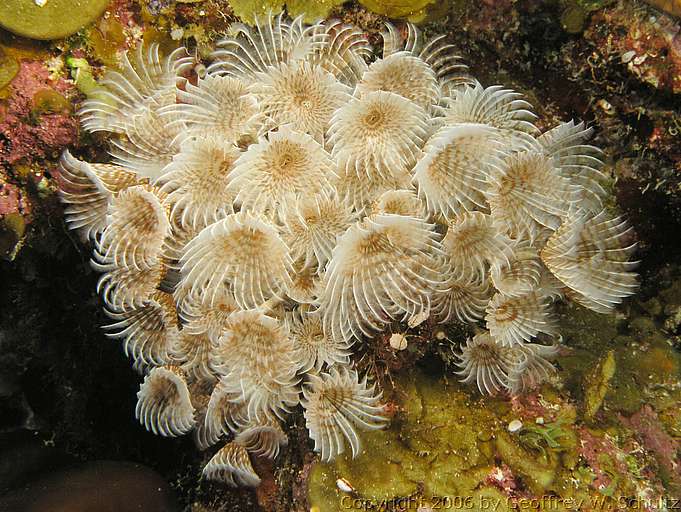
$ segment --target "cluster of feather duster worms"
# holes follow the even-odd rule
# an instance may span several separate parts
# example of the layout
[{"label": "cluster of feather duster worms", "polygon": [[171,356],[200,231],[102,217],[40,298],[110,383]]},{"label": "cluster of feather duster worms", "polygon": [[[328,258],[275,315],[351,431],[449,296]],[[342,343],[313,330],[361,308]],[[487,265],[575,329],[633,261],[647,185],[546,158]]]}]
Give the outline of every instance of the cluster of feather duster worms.
[{"label": "cluster of feather duster worms", "polygon": [[519,392],[549,375],[560,345],[551,310],[554,301],[570,299],[599,312],[609,312],[636,288],[630,228],[604,210],[605,183],[600,150],[586,143],[591,131],[571,121],[540,134],[530,105],[513,91],[475,82],[443,36],[425,40],[414,26],[386,26],[380,58],[359,29],[335,21],[306,25],[301,20],[270,16],[251,27],[235,23],[218,43],[206,68],[182,48],[162,57],[157,46],[140,47],[124,57],[119,70],[105,72],[98,91],[83,104],[80,113],[85,130],[110,133],[110,163],[87,163],[66,152],[62,157],[61,190],[67,224],[93,244],[93,264],[102,274],[97,287],[112,323],[105,327],[110,337],[122,339],[126,353],[144,375],[135,415],[148,430],[167,437],[193,433],[201,450],[225,442],[205,466],[204,476],[238,486],[259,484],[250,456],[275,457],[288,440],[280,422],[296,407],[302,406],[309,434],[323,460],[330,460],[350,447],[353,456],[361,450],[357,430],[382,428],[387,421],[378,390],[352,366],[352,347],[387,329],[393,322],[456,321],[476,325],[478,334],[461,345],[458,355],[462,381],[475,382],[482,393]]}]

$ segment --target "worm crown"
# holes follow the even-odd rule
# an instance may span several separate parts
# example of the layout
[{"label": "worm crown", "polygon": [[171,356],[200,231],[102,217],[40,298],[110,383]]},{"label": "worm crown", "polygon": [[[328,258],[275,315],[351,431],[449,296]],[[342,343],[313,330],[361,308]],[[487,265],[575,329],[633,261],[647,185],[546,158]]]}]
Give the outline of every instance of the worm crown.
[{"label": "worm crown", "polygon": [[300,18],[268,17],[251,27],[236,23],[217,43],[204,77],[191,76],[195,63],[183,47],[163,57],[157,45],[141,46],[124,57],[119,70],[105,72],[96,96],[85,101],[80,111],[85,130],[110,132],[110,163],[86,163],[65,152],[62,158],[61,191],[68,226],[94,245],[93,266],[103,274],[97,287],[113,323],[106,327],[108,335],[118,339],[144,377],[138,396],[137,417],[146,428],[167,437],[193,433],[201,450],[222,443],[205,467],[203,476],[233,485],[257,486],[260,480],[251,463],[251,456],[275,457],[288,442],[279,421],[301,405],[315,450],[327,461],[349,449],[353,457],[362,451],[358,431],[382,428],[387,422],[377,386],[353,367],[353,348],[396,323],[461,322],[476,325],[479,333],[457,351],[461,381],[475,383],[482,393],[518,393],[551,375],[560,337],[551,313],[554,301],[566,299],[606,314],[636,289],[633,234],[622,219],[610,215],[602,205],[606,195],[600,150],[587,143],[592,130],[570,120],[542,134],[534,125],[535,114],[520,94],[497,85],[485,87],[472,78],[443,36],[426,40],[413,25],[385,27],[382,49],[373,49],[362,31],[334,20],[306,26]]}]

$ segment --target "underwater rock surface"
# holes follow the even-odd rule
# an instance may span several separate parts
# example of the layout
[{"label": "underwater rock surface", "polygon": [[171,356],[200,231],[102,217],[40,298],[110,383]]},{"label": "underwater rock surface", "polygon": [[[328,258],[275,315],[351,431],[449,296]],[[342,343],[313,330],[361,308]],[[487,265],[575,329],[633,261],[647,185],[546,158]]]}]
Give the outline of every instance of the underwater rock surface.
[{"label": "underwater rock surface", "polygon": [[78,467],[53,473],[46,477],[26,484],[19,490],[0,498],[0,510],[16,512],[90,512],[95,510],[99,512],[178,512],[180,509],[167,484],[158,474],[138,464],[106,461],[88,463]]}]

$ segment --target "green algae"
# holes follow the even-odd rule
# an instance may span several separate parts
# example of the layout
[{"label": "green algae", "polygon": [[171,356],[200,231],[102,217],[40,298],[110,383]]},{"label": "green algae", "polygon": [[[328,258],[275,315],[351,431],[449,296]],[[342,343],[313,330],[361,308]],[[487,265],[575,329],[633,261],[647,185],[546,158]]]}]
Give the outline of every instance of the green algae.
[{"label": "green algae", "polygon": [[0,90],[1,90],[8,86],[19,70],[19,63],[13,56],[5,54],[5,53],[0,47]]},{"label": "green algae", "polygon": [[329,464],[317,463],[311,474],[309,489],[309,503],[323,511],[343,510],[342,501],[344,494],[336,488],[337,478],[346,478],[355,489],[358,497],[377,506],[383,501],[399,497],[417,496],[429,502],[437,501],[438,497],[471,496],[494,465],[494,433],[501,428],[501,424],[494,414],[496,400],[471,401],[469,395],[457,385],[448,385],[442,380],[420,372],[406,379],[402,387],[404,395],[399,401],[402,411],[386,430],[363,434],[364,451],[355,459],[346,454]]},{"label": "green algae", "polygon": [[71,111],[72,106],[71,102],[62,95],[52,89],[48,88],[37,91],[32,98],[32,104],[31,115],[38,115],[46,113],[67,113]]},{"label": "green algae", "polygon": [[545,494],[554,482],[559,461],[557,457],[551,457],[542,464],[532,456],[532,452],[523,448],[513,441],[510,435],[505,432],[500,432],[496,439],[496,448],[501,458],[514,472],[522,477],[525,484],[536,494]]},{"label": "green algae", "polygon": [[425,19],[429,6],[435,3],[434,0],[360,0],[360,3],[366,8],[372,12],[392,18],[398,18],[405,19],[417,23]]},{"label": "green algae", "polygon": [[34,39],[45,40],[59,39],[73,34],[102,15],[110,0],[49,0],[41,7],[32,0],[4,0],[0,5],[0,26],[18,35]]},{"label": "green algae", "polygon": [[615,352],[611,349],[591,371],[586,373],[584,379],[584,419],[589,422],[593,421],[597,413],[601,407],[607,393],[610,388],[610,382],[614,375],[616,370],[616,365]]},{"label": "green algae", "polygon": [[293,17],[302,16],[305,23],[313,23],[328,17],[334,9],[343,4],[346,0],[289,0],[285,2],[282,0],[229,0],[230,5],[234,13],[244,21],[250,24],[254,24],[256,17],[261,18],[270,12],[276,14],[280,13],[286,6],[289,15]]},{"label": "green algae", "polygon": [[97,24],[87,30],[87,43],[95,57],[104,64],[108,66],[116,66],[118,63],[118,50],[124,46],[126,37],[123,25],[114,17],[101,19]]},{"label": "green algae", "polygon": [[[388,429],[363,435],[365,450],[354,461],[348,454],[329,464],[317,463],[311,472],[308,497],[313,510],[328,511],[346,510],[351,498],[378,510],[385,501],[408,497],[419,500],[435,509],[434,504],[444,497],[468,500],[460,507],[477,511],[486,498],[500,504],[498,510],[507,510],[508,499],[496,489],[484,485],[499,461],[508,466],[527,488],[541,496],[561,487],[557,480],[571,481],[570,472],[577,467],[579,442],[574,427],[576,412],[574,407],[563,405],[554,421],[541,425],[527,425],[519,435],[507,433],[505,425],[514,416],[507,401],[491,398],[471,399],[468,390],[419,371],[408,377],[401,377],[401,399],[394,398],[401,408]],[[352,496],[342,493],[335,483],[340,478],[347,480],[355,490]]]},{"label": "green algae", "polygon": [[289,14],[294,17],[301,15],[306,23],[312,23],[327,18],[335,8],[342,5],[345,0],[318,0],[314,1],[306,0],[288,0],[286,3],[287,9]]},{"label": "green algae", "polygon": [[[302,15],[305,23],[311,23],[328,17],[332,11],[343,4],[346,0],[228,0],[235,15],[247,23],[254,24],[256,17],[260,18],[271,12],[275,14],[283,11],[285,4],[289,15],[294,16]],[[436,4],[435,0],[360,0],[360,4],[367,9],[377,14],[397,19],[405,19],[417,23],[425,19],[431,6]]]},{"label": "green algae", "polygon": [[566,9],[563,10],[560,18],[561,24],[566,32],[573,34],[581,33],[586,23],[587,17],[587,12],[579,4],[569,5]]},{"label": "green algae", "polygon": [[100,88],[92,73],[91,67],[86,59],[82,58],[68,57],[66,60],[66,64],[70,71],[71,77],[74,81],[77,88],[85,95],[90,96]]},{"label": "green algae", "polygon": [[245,23],[254,24],[256,17],[260,19],[268,15],[268,13],[277,14],[283,11],[284,5],[284,0],[229,0],[229,3],[235,15],[242,19]]}]

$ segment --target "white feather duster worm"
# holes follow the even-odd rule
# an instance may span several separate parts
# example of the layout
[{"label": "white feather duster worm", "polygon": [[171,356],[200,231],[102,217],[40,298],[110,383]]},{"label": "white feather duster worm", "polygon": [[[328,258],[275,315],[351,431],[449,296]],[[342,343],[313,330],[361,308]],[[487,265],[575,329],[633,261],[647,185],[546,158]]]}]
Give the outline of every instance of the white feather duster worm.
[{"label": "white feather duster worm", "polygon": [[314,50],[307,61],[330,72],[341,82],[353,88],[367,70],[367,61],[374,55],[365,33],[357,27],[343,23],[339,20],[332,20],[325,23],[314,25],[313,29],[316,34],[312,37],[316,42]]},{"label": "white feather duster worm", "polygon": [[349,167],[339,170],[339,178],[336,183],[336,187],[341,203],[349,205],[358,215],[367,215],[371,210],[372,206],[382,194],[395,190],[411,188],[411,174],[406,170],[399,172],[395,171],[393,175],[387,176],[373,175],[369,177],[362,173],[358,174],[354,168]]},{"label": "white feather duster worm", "polygon": [[[215,373],[211,367],[212,355],[215,345],[207,331],[200,333],[192,333],[187,331],[187,329],[182,329],[176,344],[172,349],[172,356],[175,363],[180,367],[187,377],[190,383],[200,383],[202,384],[213,383],[217,380]],[[195,329],[197,326],[190,326]]]},{"label": "white feather duster worm", "polygon": [[402,172],[411,169],[420,155],[420,150],[427,137],[428,117],[424,109],[411,101],[395,93],[383,91],[376,91],[365,94],[362,98],[354,98],[334,113],[330,124],[328,142],[332,149],[332,156],[336,160],[341,171],[352,172],[369,178],[380,177],[384,179],[393,178]]},{"label": "white feather duster worm", "polygon": [[181,370],[174,366],[154,367],[145,378],[137,395],[138,399],[135,414],[140,423],[150,432],[167,437],[177,437],[187,433],[195,426],[194,410],[186,382]]},{"label": "white feather duster worm", "polygon": [[573,204],[577,201],[577,187],[573,185],[556,170],[547,156],[537,152],[527,151],[513,154],[506,159],[500,171],[491,173],[487,193],[487,198],[490,204],[492,218],[499,228],[513,238],[534,241],[544,228],[557,229]]},{"label": "white feather duster worm", "polygon": [[428,211],[433,214],[439,214],[450,219],[466,211],[487,210],[488,206],[485,194],[488,188],[488,180],[494,170],[501,168],[503,161],[502,146],[497,137],[497,133],[490,126],[470,124],[461,124],[441,129],[429,139],[424,149],[424,154],[413,169],[414,181],[418,189],[419,197],[425,201]]},{"label": "white feather duster worm", "polygon": [[573,210],[560,227],[549,239],[541,254],[542,259],[550,271],[567,287],[574,292],[573,298],[590,309],[604,313],[609,312],[626,297],[632,295],[637,289],[637,276],[632,271],[638,263],[629,261],[636,246],[631,229],[626,222],[620,218],[611,218],[604,210],[596,215],[582,210]]},{"label": "white feather duster worm", "polygon": [[339,240],[327,268],[323,292],[319,299],[325,330],[336,339],[348,342],[370,336],[394,319],[411,317],[429,308],[432,294],[443,286],[445,276],[436,272],[436,258],[443,255],[433,226],[418,218],[386,214],[371,216],[351,226]]},{"label": "white feather duster worm", "polygon": [[317,451],[328,461],[350,445],[354,456],[360,448],[356,427],[380,428],[386,421],[373,388],[352,369],[352,346],[400,321],[427,334],[435,321],[477,324],[484,318],[489,330],[467,342],[458,358],[461,377],[484,393],[520,392],[551,376],[559,347],[532,343],[557,335],[550,309],[555,301],[569,299],[606,313],[637,288],[629,258],[634,249],[627,224],[600,213],[607,198],[601,151],[587,143],[592,130],[571,120],[539,135],[530,105],[516,92],[497,86],[485,88],[470,77],[444,36],[424,39],[414,25],[386,26],[380,59],[362,29],[335,21],[305,25],[301,18],[266,15],[250,27],[234,22],[220,41],[205,76],[189,76],[193,61],[182,48],[163,59],[154,44],[124,55],[121,70],[104,74],[103,86],[80,109],[84,126],[91,131],[109,131],[111,164],[82,163],[66,151],[62,158],[61,193],[69,226],[95,245],[93,268],[103,273],[97,289],[115,323],[107,327],[110,336],[121,338],[138,371],[150,372],[142,387],[138,416],[150,429],[174,435],[194,428],[197,445],[204,450],[225,438],[234,440],[215,453],[203,475],[235,485],[258,485],[248,453],[274,458],[286,441],[280,422],[303,398],[305,419]]},{"label": "white feather duster worm", "polygon": [[176,120],[160,115],[157,110],[145,107],[130,119],[125,129],[125,137],[121,139],[112,139],[109,152],[113,159],[114,163],[153,181],[163,174],[165,167],[171,162],[174,155],[179,151],[181,142],[187,135],[187,129],[182,119]]},{"label": "white feather duster worm", "polygon": [[254,82],[258,72],[265,72],[272,67],[313,58],[327,47],[327,33],[317,25],[304,27],[301,16],[290,21],[285,19],[283,13],[278,16],[267,15],[263,17],[256,17],[254,28],[241,23],[232,23],[226,37],[218,41],[217,48],[211,55],[212,62],[208,69],[209,74],[225,75],[239,79],[249,85]]},{"label": "white feather duster worm", "polygon": [[276,319],[266,315],[257,310],[237,311],[230,316],[227,329],[221,337],[213,353],[213,367],[218,374],[222,375],[220,384],[224,390],[237,396],[237,400],[246,403],[249,418],[259,419],[275,415],[281,417],[298,403],[298,378],[296,374],[299,365],[295,359],[295,352],[292,340],[288,336],[284,326]]},{"label": "white feather duster worm", "polygon": [[579,202],[579,207],[584,210],[589,210],[596,214],[602,210],[602,200],[608,195],[603,185],[608,180],[602,171],[603,163],[602,159],[603,153],[600,149],[585,142],[593,135],[593,128],[586,128],[584,122],[577,123],[571,121],[561,124],[539,136],[537,142],[542,151],[551,158],[556,169],[572,183],[580,187]]},{"label": "white feather duster worm", "polygon": [[450,223],[442,243],[442,247],[447,257],[445,264],[445,272],[457,279],[471,279],[482,281],[486,275],[490,265],[500,261],[507,264],[512,253],[512,242],[509,237],[495,229],[491,216],[479,212],[470,212],[462,215]]},{"label": "white feather duster worm", "polygon": [[122,311],[139,308],[146,304],[158,290],[168,270],[161,264],[147,269],[139,270],[124,267],[111,269],[108,265],[100,265],[92,260],[91,264],[94,269],[103,273],[100,277],[97,284],[97,293],[101,296],[106,308],[112,311]]},{"label": "white feather duster worm", "polygon": [[332,115],[336,110],[348,102],[351,96],[351,89],[339,81],[330,73],[320,66],[314,66],[307,62],[296,61],[289,64],[281,64],[266,71],[257,73],[257,80],[251,89],[257,98],[263,113],[267,117],[266,126],[270,128],[288,124],[298,132],[310,134],[317,142],[323,144],[326,130]]},{"label": "white feather duster worm", "polygon": [[167,210],[163,205],[164,196],[157,188],[147,185],[136,185],[122,190],[111,200],[106,217],[107,225],[95,245],[95,260],[100,264],[139,270],[154,268],[159,264],[161,251],[164,239],[169,235],[171,228]]},{"label": "white feather duster worm", "polygon": [[210,460],[204,468],[202,473],[203,477],[209,480],[218,481],[233,487],[242,486],[251,487],[255,487],[260,484],[260,480],[252,465],[246,448],[234,442],[230,442],[221,448]]},{"label": "white feather duster worm", "polygon": [[388,190],[380,195],[375,201],[373,205],[373,213],[392,214],[422,218],[427,218],[424,206],[413,190]]},{"label": "white feather duster worm", "polygon": [[537,115],[532,113],[530,104],[524,100],[520,94],[498,85],[484,88],[476,81],[474,86],[464,88],[456,92],[452,98],[447,100],[447,107],[444,113],[444,123],[449,124],[474,123],[491,127],[497,130],[500,140],[514,149],[533,146],[534,141],[533,137],[540,133],[534,124]]},{"label": "white feather duster worm", "polygon": [[300,260],[294,264],[294,272],[291,285],[286,289],[286,295],[292,300],[301,304],[312,304],[316,303],[317,299],[321,292],[321,278],[316,266],[305,266]]},{"label": "white feather duster worm", "polygon": [[229,290],[224,290],[215,297],[208,297],[204,294],[199,296],[190,294],[184,295],[178,304],[178,314],[183,323],[183,331],[192,334],[200,334],[207,333],[214,343],[227,327],[230,314],[240,309]]},{"label": "white feather duster worm", "polygon": [[433,296],[432,316],[442,323],[446,323],[455,320],[466,323],[475,323],[482,318],[491,298],[489,283],[472,280],[454,280],[448,283],[446,291],[437,293]]},{"label": "white feather duster worm", "polygon": [[233,203],[235,196],[228,188],[230,174],[240,153],[238,149],[220,136],[210,135],[205,137],[196,137],[185,140],[180,149],[157,182],[162,193],[167,195],[165,201],[170,207],[170,217],[175,220],[181,229],[198,231],[233,212]]},{"label": "white feather duster worm", "polygon": [[556,326],[550,310],[550,300],[546,297],[534,292],[514,297],[508,297],[499,293],[494,296],[488,305],[486,319],[487,327],[494,338],[503,345],[511,346],[530,341],[541,333],[552,336],[556,334]]},{"label": "white feather duster worm", "polygon": [[93,239],[105,229],[107,223],[106,216],[109,205],[114,195],[124,189],[139,183],[138,175],[121,167],[108,164],[93,164],[81,161],[72,156],[69,151],[65,150],[60,160],[60,172],[58,177],[60,199],[67,205],[64,213],[66,222],[70,229],[78,231],[83,240]]},{"label": "white feather duster worm", "polygon": [[525,343],[514,347],[514,351],[517,360],[509,373],[509,391],[513,394],[518,394],[533,388],[537,386],[547,379],[552,375],[556,373],[556,369],[550,361],[554,359],[559,355],[561,348],[559,344],[551,345],[529,344]]},{"label": "white feather duster worm", "polygon": [[466,340],[466,345],[461,347],[461,353],[455,353],[458,360],[457,365],[460,369],[456,373],[461,377],[460,381],[464,383],[476,383],[478,390],[483,394],[493,395],[508,389],[510,384],[509,376],[518,359],[514,356],[512,348],[499,343],[487,332],[482,332],[473,337]]},{"label": "white feather duster worm", "polygon": [[480,393],[492,395],[502,392],[517,394],[538,385],[556,371],[550,360],[555,358],[560,350],[560,345],[545,345],[522,343],[512,346],[504,345],[491,336],[489,332],[484,331],[467,340],[465,346],[461,346],[461,353],[456,354],[458,360],[456,364],[459,368],[457,374],[461,376],[461,383],[476,383]]},{"label": "white feather duster worm", "polygon": [[288,439],[277,420],[269,418],[262,421],[251,421],[235,435],[234,442],[244,447],[249,452],[271,459],[275,459],[281,448],[288,444]]},{"label": "white feather duster worm", "polygon": [[355,219],[350,207],[335,196],[326,197],[314,196],[305,196],[285,206],[283,217],[283,237],[290,250],[290,254],[293,260],[302,264],[302,268],[316,267],[320,273],[331,256],[332,251],[337,242],[337,238],[343,234]]},{"label": "white feather duster worm", "polygon": [[175,309],[171,295],[158,291],[142,306],[121,311],[105,311],[116,322],[103,327],[108,331],[105,336],[116,339],[124,339],[124,348],[125,354],[133,359],[136,367],[141,368],[170,364],[173,360],[172,351],[178,345],[180,334]]},{"label": "white feather duster worm", "polygon": [[263,139],[249,147],[247,151],[240,156],[229,176],[230,180],[229,188],[236,193],[236,201],[243,210],[271,214],[280,212],[282,206],[305,196],[313,196],[330,197],[334,190],[332,183],[336,178],[335,166],[329,155],[320,144],[306,134],[294,131],[289,124],[281,127],[277,132],[270,133],[267,140]]},{"label": "white feather duster worm", "polygon": [[434,71],[426,62],[406,51],[400,51],[392,54],[372,63],[358,84],[355,92],[359,97],[374,91],[385,91],[394,93],[408,99],[428,111],[439,103],[441,94],[440,88]]},{"label": "white feather duster worm", "polygon": [[383,58],[386,59],[397,52],[403,52],[419,59],[429,67],[434,73],[442,96],[448,96],[465,84],[470,84],[471,80],[467,73],[468,67],[461,62],[461,58],[454,52],[454,46],[445,41],[446,36],[441,35],[425,40],[417,27],[410,23],[406,24],[407,35],[405,41],[394,25],[387,23],[385,29],[382,33],[383,41]]},{"label": "white feather duster worm", "polygon": [[221,437],[236,432],[240,429],[248,422],[248,418],[244,414],[244,403],[239,401],[239,395],[230,391],[226,385],[220,380],[214,387],[212,391],[205,411],[204,422],[205,444],[210,445],[216,444]]},{"label": "white feather duster worm", "polygon": [[287,315],[285,321],[297,354],[296,358],[300,366],[299,372],[306,373],[313,369],[320,371],[324,365],[329,366],[336,364],[349,364],[350,347],[347,343],[335,339],[325,333],[320,315],[305,306],[300,306]]},{"label": "white feather duster worm", "polygon": [[291,285],[292,265],[287,247],[281,239],[275,227],[264,220],[244,212],[240,212],[229,216],[203,229],[186,247],[180,262],[182,279],[179,285],[198,295],[204,294],[210,304],[214,304],[218,297],[228,289],[232,292],[238,305],[245,309],[258,307],[274,296],[283,296],[285,290]]},{"label": "white feather duster worm", "polygon": [[79,111],[84,129],[92,132],[105,131],[124,133],[134,115],[148,105],[155,108],[175,102],[176,84],[182,80],[182,75],[190,69],[194,62],[183,47],[176,49],[166,57],[162,57],[158,44],[154,43],[146,47],[142,44],[138,46],[136,51],[130,55],[124,53],[118,71],[108,70],[99,82],[100,88],[84,103]]},{"label": "white feather duster worm", "polygon": [[513,297],[525,294],[529,292],[539,290],[542,275],[545,270],[535,248],[528,243],[519,243],[513,247],[513,251],[508,261],[498,260],[493,263],[491,267],[490,277],[494,286],[498,291],[507,296]]},{"label": "white feather duster worm", "polygon": [[160,115],[172,125],[185,124],[193,135],[214,135],[227,143],[236,141],[243,137],[255,138],[261,130],[263,118],[256,98],[241,81],[228,77],[210,75],[199,79],[196,86],[188,82],[183,90],[178,89],[177,94],[180,103],[174,103],[159,109]]},{"label": "white feather duster worm", "polygon": [[311,437],[315,444],[314,450],[320,452],[322,461],[329,461],[345,451],[346,442],[350,444],[353,458],[361,452],[360,439],[355,429],[377,430],[384,427],[387,420],[384,414],[384,407],[379,405],[381,394],[375,393],[375,384],[369,387],[365,376],[361,381],[355,369],[333,366],[328,372],[317,375],[311,374],[310,379],[303,387],[304,398],[302,402],[307,427]]}]

